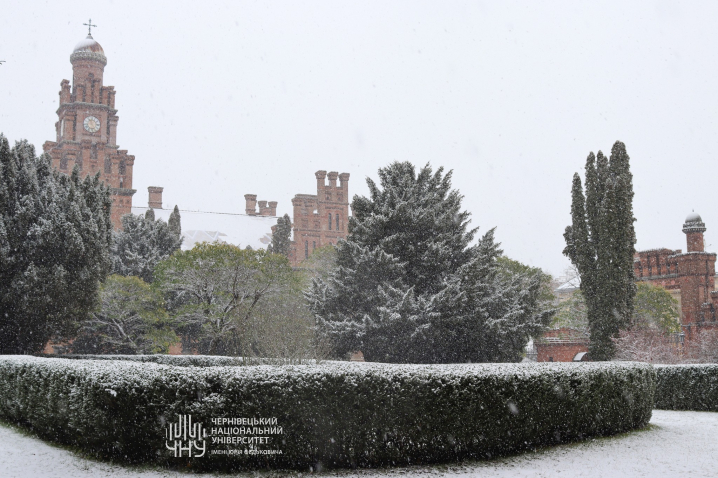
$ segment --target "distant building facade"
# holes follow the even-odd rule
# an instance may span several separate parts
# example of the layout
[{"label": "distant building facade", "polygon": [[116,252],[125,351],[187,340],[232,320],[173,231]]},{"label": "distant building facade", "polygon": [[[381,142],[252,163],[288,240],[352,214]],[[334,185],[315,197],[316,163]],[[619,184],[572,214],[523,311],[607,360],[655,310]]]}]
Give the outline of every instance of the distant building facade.
[{"label": "distant building facade", "polygon": [[[687,252],[683,253],[681,249],[658,248],[636,252],[633,265],[636,282],[647,282],[664,288],[680,303],[680,320],[684,340],[693,340],[702,330],[718,328],[718,293],[715,289],[716,272],[715,267],[717,254],[704,251],[704,234],[706,227],[699,214],[691,213],[685,220],[682,230],[686,235]],[[580,352],[588,352],[588,338],[582,331],[562,328],[547,331],[542,337],[536,340],[537,361],[570,361],[575,359]],[[577,284],[561,286],[566,289],[563,294],[557,289],[557,296],[565,295],[576,290]]]},{"label": "distant building facade", "polygon": [[[339,240],[346,238],[349,215],[349,192],[348,187],[349,173],[328,172],[321,170],[315,173],[317,184],[317,195],[298,194],[292,199],[293,213],[292,223],[293,235],[289,258],[292,265],[296,266],[308,257],[316,248],[331,244],[336,245]],[[324,181],[328,177],[328,184]]]},{"label": "distant building facade", "polygon": [[686,234],[687,252],[663,248],[637,252],[634,259],[634,271],[636,280],[651,283],[663,287],[679,300],[681,313],[681,326],[686,340],[691,340],[702,328],[713,328],[717,326],[718,293],[715,289],[715,273],[716,253],[704,251],[704,233],[706,228],[699,214],[693,213],[686,218],[682,231]]},{"label": "distant building facade", "polygon": [[100,178],[111,188],[112,205],[111,218],[115,230],[121,227],[120,216],[130,213],[135,191],[132,187],[132,175],[135,157],[120,149],[116,140],[118,119],[116,107],[114,86],[103,86],[103,74],[107,59],[101,46],[89,35],[76,45],[70,57],[73,70],[72,86],[66,78],[60,83],[58,118],[56,125],[56,140],[44,142],[43,150],[50,155],[54,169],[70,174],[75,166],[79,167],[82,177],[100,172]]}]

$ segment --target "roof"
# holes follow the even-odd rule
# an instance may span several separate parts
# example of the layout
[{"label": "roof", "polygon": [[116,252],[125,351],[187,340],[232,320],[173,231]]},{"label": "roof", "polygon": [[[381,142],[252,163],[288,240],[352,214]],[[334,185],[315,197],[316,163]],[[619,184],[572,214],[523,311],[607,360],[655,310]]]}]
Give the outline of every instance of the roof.
[{"label": "roof", "polygon": [[[250,246],[254,249],[266,248],[271,242],[271,227],[276,225],[277,217],[271,216],[252,216],[244,214],[194,211],[180,210],[182,235],[183,239],[182,250],[192,249],[196,243],[205,242],[219,242],[232,244],[243,248]],[[162,219],[167,222],[172,211],[171,209],[158,209],[154,208],[155,219]],[[132,214],[144,215],[149,207],[131,207]]]},{"label": "roof", "polygon": [[104,51],[99,43],[89,34],[86,38],[77,43],[73,50],[73,54],[74,53],[81,51],[91,52],[104,54]]},{"label": "roof", "polygon": [[557,292],[569,292],[580,288],[580,278],[577,276],[566,280],[559,286],[554,290]]}]

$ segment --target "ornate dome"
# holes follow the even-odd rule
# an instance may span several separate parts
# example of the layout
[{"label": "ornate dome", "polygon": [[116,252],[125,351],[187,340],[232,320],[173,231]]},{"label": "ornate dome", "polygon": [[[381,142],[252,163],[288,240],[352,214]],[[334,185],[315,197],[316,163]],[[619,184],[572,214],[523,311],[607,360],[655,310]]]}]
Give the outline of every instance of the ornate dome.
[{"label": "ornate dome", "polygon": [[78,60],[94,60],[103,63],[103,65],[107,63],[107,59],[101,46],[89,33],[86,38],[77,43],[70,58],[71,62]]},{"label": "ornate dome", "polygon": [[89,34],[86,38],[77,43],[73,51],[73,53],[80,51],[87,51],[91,52],[104,54],[104,51],[99,43]]},{"label": "ornate dome", "polygon": [[686,223],[695,222],[702,222],[701,216],[695,212],[691,212],[686,218],[685,221]]},{"label": "ornate dome", "polygon": [[685,222],[683,226],[683,232],[687,234],[694,232],[705,232],[706,230],[705,224],[702,221],[700,215],[692,211],[686,218]]}]

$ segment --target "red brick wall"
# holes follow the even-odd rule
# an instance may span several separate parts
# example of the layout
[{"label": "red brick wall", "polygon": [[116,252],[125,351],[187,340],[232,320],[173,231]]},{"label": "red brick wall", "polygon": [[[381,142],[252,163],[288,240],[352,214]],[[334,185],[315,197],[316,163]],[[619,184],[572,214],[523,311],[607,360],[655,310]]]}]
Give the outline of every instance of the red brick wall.
[{"label": "red brick wall", "polygon": [[571,362],[578,353],[588,351],[588,345],[585,343],[562,343],[546,344],[536,343],[537,353],[537,362]]}]

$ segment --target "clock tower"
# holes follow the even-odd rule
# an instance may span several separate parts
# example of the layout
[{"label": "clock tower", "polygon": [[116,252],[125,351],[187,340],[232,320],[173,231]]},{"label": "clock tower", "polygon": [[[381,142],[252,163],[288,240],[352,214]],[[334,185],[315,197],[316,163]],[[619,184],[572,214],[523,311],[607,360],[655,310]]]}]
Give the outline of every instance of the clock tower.
[{"label": "clock tower", "polygon": [[87,37],[76,45],[70,57],[73,70],[72,87],[67,79],[63,79],[60,85],[58,114],[59,120],[56,124],[56,141],[46,141],[43,146],[44,151],[51,156],[53,168],[70,175],[76,165],[82,177],[100,172],[100,177],[111,189],[112,207],[111,216],[114,229],[121,229],[120,217],[131,212],[132,197],[136,191],[132,187],[132,175],[134,156],[119,148],[116,139],[118,119],[115,103],[115,95],[114,86],[103,86],[103,74],[107,59],[100,44],[88,33]]}]

